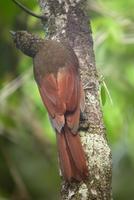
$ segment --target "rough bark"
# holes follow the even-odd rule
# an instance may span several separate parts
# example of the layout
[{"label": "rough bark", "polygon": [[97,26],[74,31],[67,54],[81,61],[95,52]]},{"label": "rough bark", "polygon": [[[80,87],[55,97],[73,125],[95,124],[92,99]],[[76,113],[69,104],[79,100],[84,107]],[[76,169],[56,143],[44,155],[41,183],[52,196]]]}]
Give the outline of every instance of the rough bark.
[{"label": "rough bark", "polygon": [[112,172],[111,167],[111,152],[109,147],[107,143],[106,134],[105,128],[103,122],[103,118],[99,100],[99,85],[97,73],[95,63],[95,59],[93,49],[93,44],[90,21],[85,12],[86,4],[86,0],[48,0],[45,6],[46,0],[38,0],[44,14],[48,16],[48,26],[47,33],[49,38],[59,40],[67,40],[75,51],[78,57],[80,65],[81,80],[82,80],[85,92],[86,102],[86,106],[84,116],[86,120],[81,122],[80,126],[82,130],[80,130],[80,134],[83,147],[86,153],[89,170],[89,179],[84,183],[74,183],[70,184],[62,180],[61,191],[61,199],[66,200],[89,200],[93,199],[100,200],[112,200],[111,183]]}]

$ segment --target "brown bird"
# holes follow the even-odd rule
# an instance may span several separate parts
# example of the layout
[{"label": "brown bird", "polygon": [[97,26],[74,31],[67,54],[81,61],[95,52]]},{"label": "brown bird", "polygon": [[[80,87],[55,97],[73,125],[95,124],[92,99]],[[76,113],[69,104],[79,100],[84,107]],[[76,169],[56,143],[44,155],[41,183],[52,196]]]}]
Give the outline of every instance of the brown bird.
[{"label": "brown bird", "polygon": [[76,180],[77,181],[81,181],[86,179],[88,175],[88,169],[86,163],[85,153],[84,153],[78,132],[80,115],[80,110],[83,111],[84,109],[84,93],[80,79],[79,70],[79,65],[77,57],[72,49],[69,45],[64,42],[59,42],[52,40],[45,40],[41,39],[36,36],[25,31],[18,31],[16,32],[11,32],[15,43],[17,48],[27,55],[33,58],[34,70],[34,74],[39,90],[41,96],[44,104],[49,114],[50,119],[54,128],[56,131],[58,149],[60,166],[64,179],[68,181]]}]

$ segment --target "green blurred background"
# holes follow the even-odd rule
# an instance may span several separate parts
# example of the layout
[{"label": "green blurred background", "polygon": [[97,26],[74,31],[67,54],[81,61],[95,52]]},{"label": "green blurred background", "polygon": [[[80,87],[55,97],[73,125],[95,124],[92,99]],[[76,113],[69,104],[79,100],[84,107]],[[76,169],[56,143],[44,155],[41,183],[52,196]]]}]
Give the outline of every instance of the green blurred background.
[{"label": "green blurred background", "polygon": [[[60,180],[58,174],[58,168],[55,136],[48,120],[47,114],[40,99],[36,84],[33,78],[32,69],[32,63],[31,59],[25,56],[15,48],[8,30],[28,30],[43,36],[42,25],[38,20],[31,17],[26,14],[18,8],[9,0],[4,1],[0,0],[0,200],[54,200],[58,199],[59,194]],[[104,77],[101,83],[100,95],[103,101],[102,109],[104,114],[104,119],[107,130],[107,136],[112,150],[113,160],[113,194],[115,200],[134,200],[134,136],[133,132],[134,126],[134,37],[134,0],[120,0],[116,1],[106,0],[90,0],[88,4],[88,12],[91,17],[96,58],[96,63],[99,75]],[[35,12],[40,13],[36,0],[26,1],[21,1]],[[106,91],[107,89],[110,94],[110,98]]]}]

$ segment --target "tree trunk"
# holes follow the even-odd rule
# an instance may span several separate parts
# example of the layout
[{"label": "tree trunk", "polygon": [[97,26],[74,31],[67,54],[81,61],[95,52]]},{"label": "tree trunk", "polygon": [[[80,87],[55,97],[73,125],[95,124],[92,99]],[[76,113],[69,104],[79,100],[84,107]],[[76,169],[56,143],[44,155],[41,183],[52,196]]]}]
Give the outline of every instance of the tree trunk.
[{"label": "tree trunk", "polygon": [[48,16],[48,26],[47,33],[49,38],[57,40],[67,40],[70,44],[74,50],[79,59],[80,67],[81,78],[85,92],[86,105],[85,110],[84,116],[85,120],[80,123],[80,133],[81,139],[87,158],[88,165],[89,169],[89,179],[84,183],[74,183],[70,184],[62,180],[61,191],[61,199],[64,200],[112,200],[111,183],[112,174],[111,165],[111,152],[107,142],[105,128],[103,124],[103,118],[100,106],[99,97],[99,83],[95,63],[93,48],[93,43],[91,30],[90,21],[85,12],[86,4],[86,0],[48,0],[45,6],[45,0],[39,0],[40,5],[44,14]]}]

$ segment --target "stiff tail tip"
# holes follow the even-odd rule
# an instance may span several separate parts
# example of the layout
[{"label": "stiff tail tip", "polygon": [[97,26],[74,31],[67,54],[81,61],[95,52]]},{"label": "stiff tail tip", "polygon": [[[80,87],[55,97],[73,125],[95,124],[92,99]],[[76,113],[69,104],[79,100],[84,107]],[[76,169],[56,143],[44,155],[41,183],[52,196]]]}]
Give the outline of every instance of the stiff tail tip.
[{"label": "stiff tail tip", "polygon": [[87,167],[85,154],[81,143],[79,134],[73,135],[70,130],[66,127],[61,133],[57,133],[57,139],[59,158],[60,166],[62,174],[65,180],[69,182],[74,181],[85,181],[88,177],[88,167]]}]

